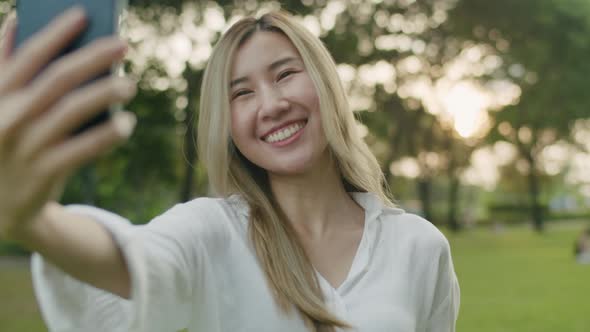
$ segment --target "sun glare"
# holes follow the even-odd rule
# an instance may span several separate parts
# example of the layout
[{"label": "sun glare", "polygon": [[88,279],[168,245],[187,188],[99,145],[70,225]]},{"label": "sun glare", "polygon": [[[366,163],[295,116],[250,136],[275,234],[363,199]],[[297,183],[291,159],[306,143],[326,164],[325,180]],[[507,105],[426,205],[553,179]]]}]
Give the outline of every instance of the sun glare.
[{"label": "sun glare", "polygon": [[442,87],[442,91],[438,91],[445,111],[451,118],[455,129],[460,136],[466,138],[475,136],[484,129],[488,122],[487,109],[490,104],[490,96],[475,85],[475,84],[468,81],[461,81],[449,87]]}]

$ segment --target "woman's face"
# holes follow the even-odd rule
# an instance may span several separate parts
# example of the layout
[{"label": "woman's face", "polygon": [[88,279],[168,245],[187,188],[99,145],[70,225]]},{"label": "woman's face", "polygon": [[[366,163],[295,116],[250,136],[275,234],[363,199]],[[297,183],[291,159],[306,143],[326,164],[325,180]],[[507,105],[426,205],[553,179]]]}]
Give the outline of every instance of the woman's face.
[{"label": "woman's face", "polygon": [[320,120],[319,99],[314,85],[298,52],[288,38],[278,32],[255,32],[235,53],[230,80],[231,135],[235,145],[248,160],[271,173],[279,175],[301,174],[311,169],[327,150],[327,144]]}]

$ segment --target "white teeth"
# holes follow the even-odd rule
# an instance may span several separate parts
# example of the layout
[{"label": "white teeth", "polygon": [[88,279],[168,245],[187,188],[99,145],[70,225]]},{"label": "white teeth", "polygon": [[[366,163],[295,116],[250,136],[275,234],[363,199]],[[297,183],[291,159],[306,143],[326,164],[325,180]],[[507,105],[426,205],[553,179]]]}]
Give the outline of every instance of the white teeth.
[{"label": "white teeth", "polygon": [[264,138],[265,142],[272,143],[284,140],[290,137],[296,133],[301,129],[304,127],[304,123],[298,122],[300,123],[297,123],[282,129],[279,131],[265,137]]}]

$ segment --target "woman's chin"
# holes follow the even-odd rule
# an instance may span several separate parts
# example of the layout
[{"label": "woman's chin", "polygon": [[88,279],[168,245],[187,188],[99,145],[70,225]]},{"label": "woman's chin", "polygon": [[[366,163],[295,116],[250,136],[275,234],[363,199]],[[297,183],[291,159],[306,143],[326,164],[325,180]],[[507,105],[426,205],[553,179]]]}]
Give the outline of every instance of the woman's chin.
[{"label": "woman's chin", "polygon": [[282,167],[272,168],[268,170],[269,174],[271,174],[274,176],[295,176],[304,174],[310,169],[303,167],[294,167],[291,166],[287,167]]},{"label": "woman's chin", "polygon": [[270,162],[269,158],[259,165],[261,167],[271,174],[279,176],[296,176],[305,174],[310,172],[316,168],[321,167],[324,162],[328,162],[324,157],[321,152],[314,153],[314,151],[298,151],[303,153],[291,154],[279,156]]},{"label": "woman's chin", "polygon": [[275,163],[272,165],[267,165],[267,167],[263,167],[271,174],[278,176],[290,176],[301,175],[307,173],[313,166],[309,163],[303,162],[300,160],[294,162],[282,163]]}]

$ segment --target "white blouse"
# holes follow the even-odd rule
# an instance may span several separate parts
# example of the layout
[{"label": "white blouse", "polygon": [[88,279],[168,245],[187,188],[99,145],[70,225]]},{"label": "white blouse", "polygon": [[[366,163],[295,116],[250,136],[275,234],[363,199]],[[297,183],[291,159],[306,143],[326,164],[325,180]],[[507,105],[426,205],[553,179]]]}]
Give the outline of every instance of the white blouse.
[{"label": "white blouse", "polygon": [[[36,296],[49,331],[62,332],[82,331],[87,332],[174,332],[186,328],[191,332],[307,332],[303,321],[294,310],[292,315],[283,314],[275,303],[248,237],[248,206],[238,195],[227,198],[200,198],[175,206],[146,225],[133,225],[118,215],[91,206],[73,205],[67,207],[69,211],[90,216],[109,230],[120,247],[129,267],[132,281],[131,300],[126,300],[73,279],[35,253],[32,258],[32,273]],[[376,195],[368,193],[351,193],[352,197],[365,211],[364,233],[349,273],[344,282],[336,290],[318,273],[318,277],[329,309],[354,327],[355,332],[453,332],[459,308],[459,288],[452,261],[448,242],[441,232],[428,221],[399,209],[384,207]]]}]

